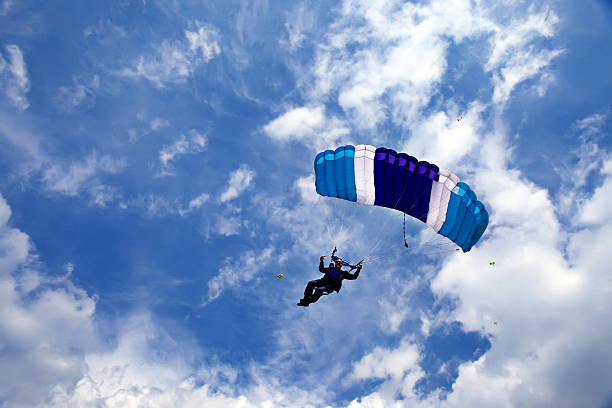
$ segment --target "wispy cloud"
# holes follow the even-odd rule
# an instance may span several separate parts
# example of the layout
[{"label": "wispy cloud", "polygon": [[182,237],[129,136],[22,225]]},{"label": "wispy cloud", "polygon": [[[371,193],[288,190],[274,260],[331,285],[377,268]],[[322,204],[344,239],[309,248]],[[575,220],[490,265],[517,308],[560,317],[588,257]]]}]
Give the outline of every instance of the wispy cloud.
[{"label": "wispy cloud", "polygon": [[[159,153],[159,159],[161,163],[161,175],[163,176],[174,175],[172,167],[172,163],[178,159],[181,155],[200,153],[206,150],[208,140],[206,135],[193,129],[188,132],[188,136],[182,135],[175,141],[172,144],[164,146]],[[164,122],[156,122],[150,126],[158,128],[167,124]]]},{"label": "wispy cloud", "polygon": [[484,68],[489,71],[493,72],[494,93],[493,98],[494,103],[504,105],[515,87],[526,80],[540,75],[544,81],[537,90],[538,94],[542,96],[545,90],[543,85],[551,82],[550,74],[542,72],[543,68],[548,67],[550,63],[565,52],[561,49],[552,50],[536,48],[532,43],[539,38],[553,37],[555,28],[559,21],[558,16],[549,9],[545,9],[539,13],[535,11],[535,7],[531,5],[526,17],[517,18],[505,25],[495,24],[494,33],[490,41],[493,49]]},{"label": "wispy cloud", "polygon": [[[536,52],[533,49],[529,50],[522,50],[515,53],[504,65],[494,76],[495,90],[494,88],[493,102],[497,104],[502,104],[506,102],[515,87],[526,80],[532,78],[541,73],[542,69],[550,65],[554,59],[563,54],[563,50],[541,50]],[[544,93],[544,88],[541,87],[536,90],[541,97]]]},{"label": "wispy cloud", "polygon": [[238,234],[242,225],[242,221],[240,218],[233,216],[223,216],[219,215],[216,220],[216,230],[219,235],[229,236]]},{"label": "wispy cloud", "polygon": [[220,202],[226,202],[237,198],[245,190],[249,187],[256,174],[254,170],[251,170],[246,164],[242,164],[239,168],[233,171],[230,175],[227,188],[222,193],[219,198]]},{"label": "wispy cloud", "polygon": [[604,137],[603,128],[609,116],[609,111],[594,114],[575,122],[570,132],[580,144],[569,152],[573,155],[569,161],[556,164],[555,169],[561,179],[561,188],[557,196],[559,204],[557,210],[563,215],[571,215],[591,193],[585,187],[588,179],[595,173],[599,173],[609,153],[605,148],[601,148],[599,143]]},{"label": "wispy cloud", "polygon": [[162,118],[155,118],[151,121],[150,126],[151,130],[156,131],[157,131],[165,127],[166,127],[170,126],[170,122],[166,119]]},{"label": "wispy cloud", "polygon": [[129,77],[142,77],[154,83],[159,87],[164,87],[170,84],[183,83],[188,77],[192,75],[199,66],[206,63],[220,53],[218,32],[212,28],[201,26],[194,31],[185,30],[185,41],[165,41],[155,47],[154,55],[141,56],[134,67],[124,69],[120,74]]},{"label": "wispy cloud", "polygon": [[65,87],[60,87],[56,95],[55,99],[64,110],[71,111],[79,105],[100,86],[100,79],[98,75],[95,75],[88,84],[80,83],[75,79],[73,79],[74,84],[70,87],[64,86]]},{"label": "wispy cloud", "polygon": [[225,260],[225,264],[219,271],[219,273],[208,282],[208,291],[206,300],[203,301],[203,306],[220,297],[224,290],[235,288],[246,282],[250,281],[255,278],[256,274],[267,267],[269,263],[273,260],[274,248],[266,248],[261,252],[249,251],[241,255],[239,259],[234,258],[229,258]]},{"label": "wispy cloud", "polygon": [[30,83],[22,51],[17,45],[8,45],[5,47],[6,55],[6,59],[0,51],[0,89],[4,90],[7,97],[16,108],[22,111],[28,108],[30,104],[26,96],[30,88]]},{"label": "wispy cloud", "polygon": [[286,37],[281,40],[281,44],[286,45],[290,52],[295,52],[304,45],[312,34],[316,23],[316,16],[312,8],[309,7],[304,4],[298,4],[295,9],[289,12],[285,25]]},{"label": "wispy cloud", "polygon": [[69,164],[56,163],[44,170],[43,178],[46,184],[48,189],[59,192],[66,195],[75,196],[84,189],[88,190],[92,188],[95,190],[99,188],[101,184],[98,179],[100,175],[105,173],[112,174],[117,173],[127,166],[125,160],[121,159],[116,159],[107,155],[100,156],[95,151],[80,162]]},{"label": "wispy cloud", "polygon": [[183,216],[190,213],[194,210],[202,207],[205,203],[209,201],[210,197],[208,193],[203,193],[189,201],[187,208],[183,209],[179,209],[178,211],[181,216]]}]

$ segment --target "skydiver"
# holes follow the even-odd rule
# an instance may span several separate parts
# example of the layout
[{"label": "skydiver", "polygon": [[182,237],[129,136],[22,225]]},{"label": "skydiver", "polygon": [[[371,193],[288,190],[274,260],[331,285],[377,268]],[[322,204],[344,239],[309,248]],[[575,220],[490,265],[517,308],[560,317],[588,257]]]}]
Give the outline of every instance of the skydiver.
[{"label": "skydiver", "polygon": [[356,266],[356,272],[352,274],[348,271],[342,270],[343,261],[339,258],[335,259],[335,264],[331,263],[328,268],[325,268],[323,261],[326,256],[320,256],[319,271],[325,275],[322,278],[314,280],[308,282],[304,292],[304,296],[296,305],[307,307],[310,303],[314,303],[323,295],[331,294],[334,291],[339,292],[342,285],[342,280],[354,280],[358,277],[362,267],[361,263]]}]

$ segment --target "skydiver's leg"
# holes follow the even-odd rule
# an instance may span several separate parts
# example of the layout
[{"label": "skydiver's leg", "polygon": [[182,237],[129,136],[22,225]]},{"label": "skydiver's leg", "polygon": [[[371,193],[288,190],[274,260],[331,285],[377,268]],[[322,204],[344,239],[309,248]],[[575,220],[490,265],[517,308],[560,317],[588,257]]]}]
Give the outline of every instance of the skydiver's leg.
[{"label": "skydiver's leg", "polygon": [[315,280],[309,281],[305,289],[304,294],[304,299],[308,299],[313,296],[313,291],[317,288],[325,285],[326,283],[322,280],[324,279],[319,279]]},{"label": "skydiver's leg", "polygon": [[303,299],[300,299],[298,306],[307,306],[311,303],[316,302],[321,295],[322,294],[318,294],[314,300],[313,299],[314,293],[316,293],[320,287],[325,287],[327,284],[323,278],[315,280],[309,281],[305,289]]},{"label": "skydiver's leg", "polygon": [[326,295],[327,295],[333,291],[330,285],[324,285],[324,286],[316,288],[313,294],[308,299],[309,303],[314,303],[318,301],[321,296]]}]

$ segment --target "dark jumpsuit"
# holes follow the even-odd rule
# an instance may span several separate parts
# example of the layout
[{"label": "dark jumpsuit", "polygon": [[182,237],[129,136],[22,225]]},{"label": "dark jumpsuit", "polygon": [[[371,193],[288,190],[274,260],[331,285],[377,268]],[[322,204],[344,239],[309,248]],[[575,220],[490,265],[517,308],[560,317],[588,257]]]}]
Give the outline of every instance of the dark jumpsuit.
[{"label": "dark jumpsuit", "polygon": [[325,274],[322,278],[315,280],[309,281],[304,292],[304,299],[309,303],[315,303],[322,295],[326,295],[334,291],[339,292],[342,285],[342,280],[355,280],[359,275],[361,267],[357,267],[356,272],[352,274],[348,271],[345,271],[340,268],[336,268],[332,263],[328,268],[324,268],[323,260],[321,260],[319,266],[319,271]]}]

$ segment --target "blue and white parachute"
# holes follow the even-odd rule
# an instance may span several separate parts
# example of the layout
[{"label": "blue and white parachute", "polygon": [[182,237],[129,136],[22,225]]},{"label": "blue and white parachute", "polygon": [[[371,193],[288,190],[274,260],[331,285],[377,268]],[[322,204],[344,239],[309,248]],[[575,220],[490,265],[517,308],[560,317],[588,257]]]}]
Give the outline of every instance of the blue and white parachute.
[{"label": "blue and white parachute", "polygon": [[316,192],[323,196],[334,197],[364,204],[387,207],[401,211],[429,225],[438,233],[456,243],[464,252],[468,252],[478,241],[484,233],[489,221],[487,210],[467,184],[450,172],[425,161],[419,161],[413,156],[382,147],[377,148],[369,145],[345,145],[334,150],[327,150],[316,155],[314,164]]}]

